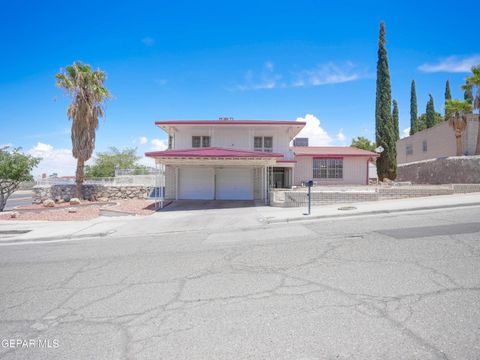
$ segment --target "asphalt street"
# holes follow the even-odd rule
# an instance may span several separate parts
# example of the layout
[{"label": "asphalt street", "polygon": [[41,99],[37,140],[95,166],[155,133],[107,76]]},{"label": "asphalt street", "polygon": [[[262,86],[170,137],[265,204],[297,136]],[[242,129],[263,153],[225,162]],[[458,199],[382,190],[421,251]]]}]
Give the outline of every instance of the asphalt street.
[{"label": "asphalt street", "polygon": [[280,224],[258,225],[237,229],[227,227],[152,235],[112,236],[63,242],[5,246],[0,248],[0,358],[5,359],[446,359],[480,359],[480,207],[462,208]]},{"label": "asphalt street", "polygon": [[7,201],[6,205],[5,210],[9,210],[13,209],[17,206],[31,205],[32,204],[32,200],[33,192],[28,190],[19,190],[12,194]]}]

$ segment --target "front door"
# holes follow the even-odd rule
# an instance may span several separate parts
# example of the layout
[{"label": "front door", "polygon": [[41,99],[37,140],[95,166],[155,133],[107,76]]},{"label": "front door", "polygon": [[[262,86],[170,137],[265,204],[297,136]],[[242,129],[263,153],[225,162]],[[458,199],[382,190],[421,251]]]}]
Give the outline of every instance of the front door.
[{"label": "front door", "polygon": [[284,179],[285,175],[285,171],[284,168],[274,168],[273,171],[273,187],[276,188],[284,188],[285,186]]}]

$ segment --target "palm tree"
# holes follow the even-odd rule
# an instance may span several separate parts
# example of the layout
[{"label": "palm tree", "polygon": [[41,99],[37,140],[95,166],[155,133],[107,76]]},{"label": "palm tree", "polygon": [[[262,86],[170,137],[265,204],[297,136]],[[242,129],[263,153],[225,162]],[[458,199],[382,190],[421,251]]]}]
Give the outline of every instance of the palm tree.
[{"label": "palm tree", "polygon": [[463,141],[462,136],[465,129],[467,125],[467,120],[464,111],[456,111],[449,117],[449,126],[453,128],[455,133],[456,141],[456,156],[463,156]]},{"label": "palm tree", "polygon": [[84,179],[84,164],[92,155],[95,145],[95,137],[98,126],[98,119],[104,115],[103,102],[110,98],[110,94],[104,85],[106,78],[106,73],[100,70],[93,71],[90,65],[76,62],[72,65],[68,66],[56,75],[56,82],[57,86],[63,88],[72,97],[72,101],[68,108],[67,113],[68,118],[72,120],[71,135],[73,156],[77,161],[76,176],[77,196],[82,199],[82,187]]},{"label": "palm tree", "polygon": [[[472,67],[471,72],[472,70],[472,75],[466,78],[466,84],[462,86],[462,90],[468,90],[472,91],[475,86],[476,90],[476,94],[473,100],[473,109],[480,109],[480,64]],[[479,125],[477,137],[477,141],[475,154],[480,156],[480,123]]]}]

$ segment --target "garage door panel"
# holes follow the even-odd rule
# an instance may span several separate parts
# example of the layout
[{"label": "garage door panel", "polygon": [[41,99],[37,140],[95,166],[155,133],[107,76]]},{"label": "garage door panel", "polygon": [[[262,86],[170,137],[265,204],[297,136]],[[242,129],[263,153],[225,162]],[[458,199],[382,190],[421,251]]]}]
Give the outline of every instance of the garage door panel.
[{"label": "garage door panel", "polygon": [[193,167],[191,168],[179,168],[179,199],[213,200],[215,192],[214,189],[214,168]]},{"label": "garage door panel", "polygon": [[220,168],[216,170],[216,199],[221,200],[253,200],[253,169],[247,168]]}]

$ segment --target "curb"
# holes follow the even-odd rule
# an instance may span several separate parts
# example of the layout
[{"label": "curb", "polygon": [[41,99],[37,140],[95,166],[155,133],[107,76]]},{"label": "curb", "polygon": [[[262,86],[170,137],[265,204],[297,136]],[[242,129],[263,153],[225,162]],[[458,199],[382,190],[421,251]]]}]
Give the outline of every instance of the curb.
[{"label": "curb", "polygon": [[30,243],[41,242],[45,243],[46,242],[54,242],[62,240],[75,240],[85,238],[92,238],[105,237],[114,233],[116,230],[110,230],[110,231],[94,233],[79,235],[66,235],[68,236],[60,235],[52,237],[43,237],[24,239],[13,239],[5,241],[0,241],[0,246],[18,244],[18,245]]},{"label": "curb", "polygon": [[281,219],[268,219],[264,218],[260,220],[265,224],[284,223],[294,222],[301,221],[307,221],[319,219],[325,219],[358,216],[368,215],[389,214],[405,212],[411,212],[418,211],[439,209],[458,208],[465,207],[480,206],[480,201],[475,203],[461,204],[446,205],[440,206],[427,206],[423,207],[409,208],[394,210],[377,210],[365,212],[349,213],[340,214],[324,215],[306,216]]}]

